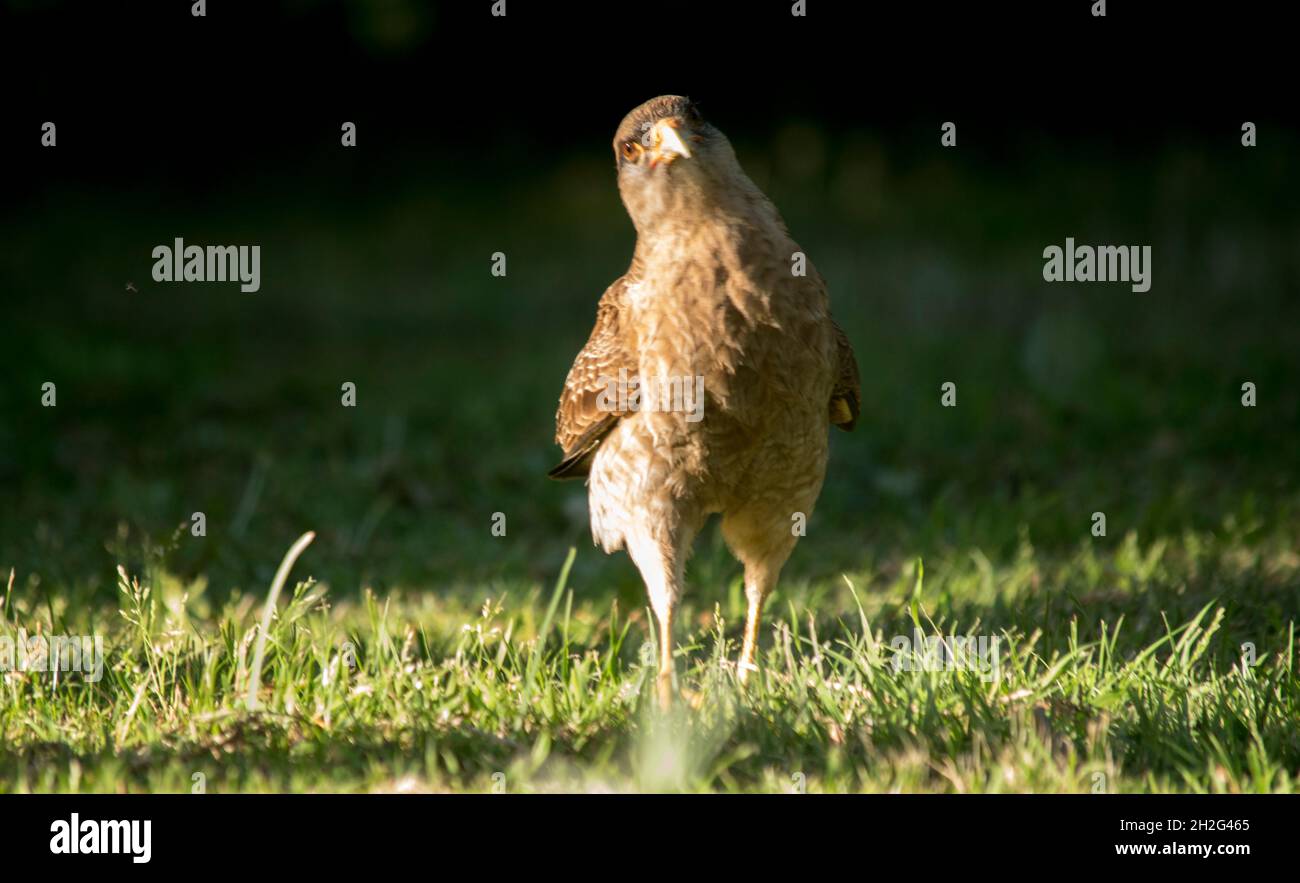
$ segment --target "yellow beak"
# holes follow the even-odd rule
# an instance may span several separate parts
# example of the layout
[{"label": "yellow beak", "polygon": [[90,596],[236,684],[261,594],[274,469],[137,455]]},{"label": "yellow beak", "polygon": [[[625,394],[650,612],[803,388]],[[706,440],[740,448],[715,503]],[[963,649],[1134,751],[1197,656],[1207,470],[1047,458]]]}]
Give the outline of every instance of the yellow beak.
[{"label": "yellow beak", "polygon": [[661,162],[668,164],[678,157],[689,158],[693,155],[677,131],[678,123],[676,119],[666,118],[655,123],[651,131],[651,168]]}]

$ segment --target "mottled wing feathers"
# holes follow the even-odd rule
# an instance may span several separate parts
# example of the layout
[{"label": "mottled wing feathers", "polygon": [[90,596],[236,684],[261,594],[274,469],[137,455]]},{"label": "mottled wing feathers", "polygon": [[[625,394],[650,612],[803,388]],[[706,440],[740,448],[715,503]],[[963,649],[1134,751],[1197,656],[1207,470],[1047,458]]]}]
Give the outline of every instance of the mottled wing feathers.
[{"label": "mottled wing feathers", "polygon": [[630,352],[621,325],[625,279],[618,279],[603,295],[598,305],[595,325],[587,342],[576,358],[567,376],[556,413],[556,442],[564,452],[564,460],[547,474],[553,478],[576,478],[587,476],[591,457],[600,442],[623,415],[617,408],[618,400],[610,401],[603,395],[614,382],[630,381],[637,375],[637,361],[634,353]]},{"label": "mottled wing feathers", "polygon": [[845,430],[853,430],[860,413],[861,400],[859,371],[851,345],[843,330],[832,320],[838,351],[838,374],[833,388],[830,406],[830,422]]}]

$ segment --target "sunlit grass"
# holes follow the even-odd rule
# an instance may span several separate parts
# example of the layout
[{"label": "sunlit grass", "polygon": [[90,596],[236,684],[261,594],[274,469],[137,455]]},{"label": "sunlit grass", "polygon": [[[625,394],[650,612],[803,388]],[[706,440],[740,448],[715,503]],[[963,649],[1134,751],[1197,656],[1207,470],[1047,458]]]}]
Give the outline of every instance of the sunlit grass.
[{"label": "sunlit grass", "polygon": [[[1260,538],[1249,549],[1211,533],[1143,544],[1136,537],[1085,545],[1067,561],[1043,561],[1030,550],[999,566],[968,550],[940,560],[906,563],[891,577],[865,575],[784,590],[772,603],[759,677],[742,690],[733,676],[737,620],[720,604],[710,611],[688,605],[677,663],[683,702],[668,716],[655,711],[645,614],[576,598],[564,571],[551,588],[521,585],[484,599],[479,610],[403,591],[336,602],[311,579],[299,582],[272,618],[260,681],[254,675],[261,606],[249,595],[209,607],[201,589],[163,575],[152,585],[122,572],[117,609],[55,609],[11,596],[5,609],[4,635],[102,632],[108,656],[102,681],[87,684],[79,674],[7,673],[0,699],[0,782],[6,790],[206,790],[733,791],[1291,791],[1300,763],[1300,686],[1295,673],[1294,620],[1283,613],[1295,599],[1297,560],[1281,537]],[[995,670],[913,670],[895,665],[894,640],[924,636],[996,636]],[[1078,604],[1074,613],[1048,612],[1066,588]],[[258,683],[256,711],[244,698]]]}]

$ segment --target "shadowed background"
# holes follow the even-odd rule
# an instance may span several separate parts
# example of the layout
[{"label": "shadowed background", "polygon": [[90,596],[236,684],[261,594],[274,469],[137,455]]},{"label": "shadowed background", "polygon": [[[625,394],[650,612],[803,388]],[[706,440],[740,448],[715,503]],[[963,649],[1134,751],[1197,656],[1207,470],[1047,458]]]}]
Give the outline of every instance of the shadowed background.
[{"label": "shadowed background", "polygon": [[[889,573],[911,558],[969,547],[1003,561],[1029,541],[1048,554],[1086,542],[1092,512],[1106,511],[1112,535],[1160,536],[1236,523],[1295,524],[1299,247],[1295,122],[1269,94],[1269,55],[1203,23],[1167,22],[1166,46],[1213,59],[1174,80],[1122,9],[1100,26],[1083,11],[1048,20],[1031,7],[943,15],[934,28],[923,10],[848,21],[819,8],[801,22],[781,3],[703,12],[656,4],[667,27],[649,27],[634,9],[602,9],[600,39],[587,34],[597,13],[514,1],[500,22],[474,4],[260,3],[257,18],[213,2],[206,19],[191,19],[187,4],[144,4],[128,13],[9,2],[8,63],[25,84],[5,122],[9,177],[1,230],[6,336],[0,403],[0,561],[33,599],[55,584],[81,598],[112,597],[117,562],[205,579],[212,593],[263,588],[286,545],[305,528],[320,534],[303,568],[340,593],[403,587],[474,598],[496,583],[548,581],[574,544],[578,595],[643,604],[632,566],[590,550],[581,485],[547,483],[555,399],[605,286],[624,271],[635,239],[616,192],[609,140],[622,114],[654,93],[688,93],[726,134],[823,275],[861,364],[864,414],[856,434],[837,434],[824,497],[788,570],[792,585],[850,570]],[[173,241],[262,246],[262,290],[244,295],[235,284],[157,284],[150,277],[152,247]],[[1044,284],[1042,250],[1070,236],[1080,243],[1153,246],[1153,286]],[[712,533],[702,539],[689,581],[700,607],[737,598],[737,571]],[[1029,36],[971,42],[962,33],[989,14],[1017,22]],[[38,147],[43,120],[58,123],[58,148]],[[40,40],[72,15],[79,27],[53,44]],[[1239,145],[1243,120],[1259,124],[1259,147]],[[938,127],[956,121],[958,147],[941,149]],[[358,147],[339,146],[341,122],[357,123]],[[1259,407],[1240,407],[1242,382],[1258,384]],[[40,407],[42,382],[57,383],[58,408]],[[943,382],[957,383],[958,407],[938,406]],[[187,534],[192,512],[207,514],[207,537]],[[340,406],[342,382],[357,384],[357,408]],[[488,272],[495,251],[508,255],[506,278]],[[507,515],[507,537],[490,536],[492,513]]]}]

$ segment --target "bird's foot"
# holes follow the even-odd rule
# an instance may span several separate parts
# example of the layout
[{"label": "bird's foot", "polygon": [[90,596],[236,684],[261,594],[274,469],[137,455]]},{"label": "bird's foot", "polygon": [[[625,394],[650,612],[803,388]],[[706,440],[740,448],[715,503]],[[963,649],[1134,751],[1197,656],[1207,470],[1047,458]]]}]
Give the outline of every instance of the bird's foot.
[{"label": "bird's foot", "polygon": [[678,689],[678,695],[682,701],[694,711],[698,711],[702,706],[704,701],[704,697],[702,693],[685,688]]}]

